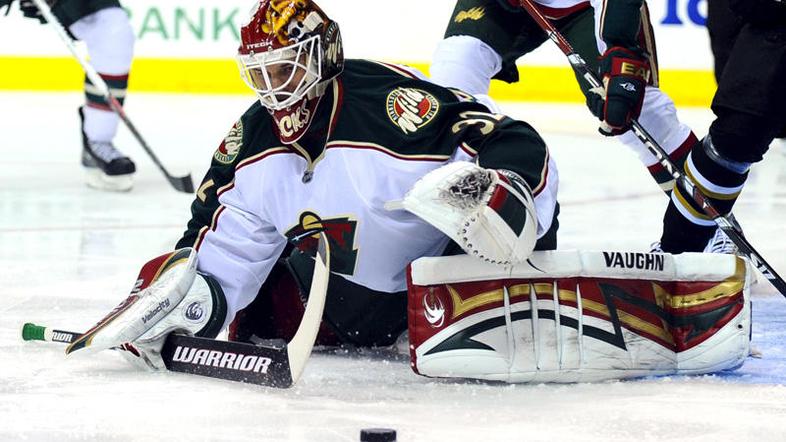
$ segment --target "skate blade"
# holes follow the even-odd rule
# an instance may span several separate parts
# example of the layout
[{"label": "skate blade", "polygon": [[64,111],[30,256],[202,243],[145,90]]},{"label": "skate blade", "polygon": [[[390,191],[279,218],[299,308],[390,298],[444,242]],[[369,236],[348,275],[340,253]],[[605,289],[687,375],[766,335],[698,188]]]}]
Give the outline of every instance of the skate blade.
[{"label": "skate blade", "polygon": [[133,174],[111,176],[104,173],[99,168],[85,168],[86,184],[92,188],[105,191],[120,192],[127,192],[131,190],[133,186]]}]

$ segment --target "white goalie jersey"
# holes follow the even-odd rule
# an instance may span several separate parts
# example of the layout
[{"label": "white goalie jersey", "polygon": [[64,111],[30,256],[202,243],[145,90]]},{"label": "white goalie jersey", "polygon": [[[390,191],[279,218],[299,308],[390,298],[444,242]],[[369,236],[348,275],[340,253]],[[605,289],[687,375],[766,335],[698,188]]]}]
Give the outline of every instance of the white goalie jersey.
[{"label": "white goalie jersey", "polygon": [[419,374],[436,377],[458,377],[513,382],[582,382],[656,375],[708,373],[738,367],[749,354],[750,328],[750,289],[752,274],[747,260],[732,255],[690,254],[677,255],[640,253],[553,251],[533,253],[527,263],[511,267],[489,265],[465,256],[419,259],[411,265],[409,295],[409,335],[413,369]]}]

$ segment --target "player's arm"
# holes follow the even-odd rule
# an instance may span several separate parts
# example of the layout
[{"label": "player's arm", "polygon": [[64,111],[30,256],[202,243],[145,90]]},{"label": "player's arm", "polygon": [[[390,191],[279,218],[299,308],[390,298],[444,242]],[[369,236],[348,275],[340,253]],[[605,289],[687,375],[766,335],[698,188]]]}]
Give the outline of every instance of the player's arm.
[{"label": "player's arm", "polygon": [[496,113],[480,110],[460,111],[450,129],[455,144],[461,146],[462,150],[482,167],[492,169],[504,169],[513,172],[522,178],[533,192],[539,192],[546,183],[549,154],[546,144],[536,131],[527,123]]},{"label": "player's arm", "polygon": [[506,264],[524,261],[533,250],[536,240],[548,230],[551,224],[556,204],[556,185],[548,186],[550,164],[549,155],[544,142],[529,125],[498,114],[488,113],[482,106],[462,106],[445,130],[452,145],[460,146],[453,155],[457,161],[433,171],[420,180],[403,200],[403,207],[441,230],[458,244],[468,254],[493,263]]},{"label": "player's arm", "polygon": [[[248,207],[259,205],[258,201],[249,201],[242,192],[243,182],[236,179],[236,169],[244,159],[259,153],[253,131],[245,128],[258,127],[254,111],[249,111],[241,120],[235,123],[214,154],[208,172],[197,190],[195,198],[191,206],[192,217],[181,239],[176,243],[176,248],[193,247],[199,254],[199,271],[210,275],[217,280],[225,292],[228,302],[227,324],[234,316],[235,312],[250,303],[275,262],[283,250],[286,240],[267,222],[256,215],[256,211]],[[248,193],[250,199],[261,192],[256,191]]]},{"label": "player's arm", "polygon": [[[167,335],[173,332],[213,337],[233,319],[236,312],[246,306],[254,299],[267,275],[284,248],[286,241],[271,224],[255,215],[250,206],[259,202],[246,200],[234,175],[235,162],[244,156],[226,145],[228,140],[238,139],[230,136],[221,146],[192,206],[193,216],[183,237],[178,243],[176,251],[151,260],[143,267],[136,285],[130,296],[69,348],[69,352],[81,349],[100,350],[123,345],[129,350],[128,355],[133,361],[155,369],[164,368],[159,352]],[[219,155],[229,152],[234,161],[220,161],[229,157]]]},{"label": "player's arm", "polygon": [[235,123],[229,133],[220,144],[211,161],[211,165],[196,192],[195,198],[191,205],[191,218],[187,224],[187,229],[177,243],[176,248],[197,246],[206,232],[213,224],[213,219],[220,207],[219,196],[234,185],[235,171],[236,166],[241,154],[235,150],[244,144],[242,139],[245,135],[242,130],[243,124],[242,119]]},{"label": "player's arm", "polygon": [[593,90],[587,96],[587,103],[592,113],[602,121],[600,132],[605,135],[618,135],[630,129],[633,120],[639,117],[642,108],[646,87],[652,77],[648,54],[640,47],[638,40],[641,24],[641,11],[644,0],[593,0],[592,5],[596,10],[598,33],[605,44],[606,48],[599,61],[599,76],[603,82],[603,89]]}]

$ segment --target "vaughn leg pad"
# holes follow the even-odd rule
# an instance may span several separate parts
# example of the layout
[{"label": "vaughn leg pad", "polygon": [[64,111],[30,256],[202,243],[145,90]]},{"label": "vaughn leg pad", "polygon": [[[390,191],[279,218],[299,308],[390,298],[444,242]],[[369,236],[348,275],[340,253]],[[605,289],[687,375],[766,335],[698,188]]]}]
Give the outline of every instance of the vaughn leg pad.
[{"label": "vaughn leg pad", "polygon": [[584,382],[658,375],[709,373],[739,367],[749,354],[751,269],[746,259],[730,255],[687,253],[681,255],[615,252],[535,251],[527,263],[504,267],[481,262],[466,255],[415,260],[409,269],[408,320],[412,369],[424,376],[469,378],[512,382]]}]

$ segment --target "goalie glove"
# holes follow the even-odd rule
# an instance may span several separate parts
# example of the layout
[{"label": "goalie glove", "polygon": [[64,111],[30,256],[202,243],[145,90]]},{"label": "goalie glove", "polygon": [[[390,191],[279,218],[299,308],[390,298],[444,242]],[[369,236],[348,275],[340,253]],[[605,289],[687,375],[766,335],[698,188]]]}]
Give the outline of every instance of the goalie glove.
[{"label": "goalie glove", "polygon": [[608,49],[600,58],[599,74],[604,86],[591,89],[587,95],[587,104],[591,112],[602,121],[599,130],[602,135],[613,136],[624,133],[630,129],[633,120],[639,117],[642,107],[646,88],[651,76],[651,69],[647,58],[638,50],[633,50],[615,46]]},{"label": "goalie glove", "polygon": [[400,206],[436,227],[457,243],[467,254],[492,263],[505,265],[525,261],[533,250],[536,241],[537,223],[533,198],[526,182],[516,173],[500,169],[486,169],[469,162],[455,162],[432,171],[420,179],[401,201]]},{"label": "goalie glove", "polygon": [[167,336],[174,332],[190,335],[213,337],[221,330],[226,317],[226,301],[219,285],[208,275],[199,274],[196,270],[197,254],[193,248],[184,248],[153,259],[143,266],[131,295],[87,332],[66,348],[66,355],[78,350],[94,352],[111,348],[119,348],[126,351],[120,352],[134,365],[154,370],[165,369],[160,353]]}]

